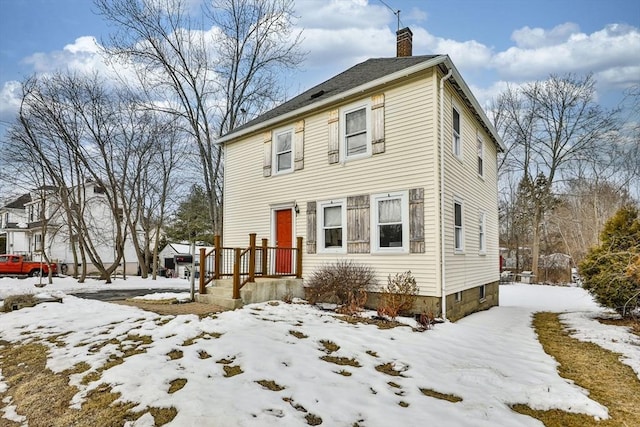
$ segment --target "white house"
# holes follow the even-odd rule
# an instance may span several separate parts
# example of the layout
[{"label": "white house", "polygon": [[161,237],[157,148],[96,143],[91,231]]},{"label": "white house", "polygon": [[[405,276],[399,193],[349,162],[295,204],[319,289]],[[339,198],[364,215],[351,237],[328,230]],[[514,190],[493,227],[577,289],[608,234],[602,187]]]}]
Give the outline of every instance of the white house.
[{"label": "white house", "polygon": [[410,270],[420,287],[420,301],[414,308],[417,312],[428,311],[454,319],[498,304],[499,260],[498,233],[497,155],[505,146],[448,55],[411,56],[412,32],[406,28],[398,32],[398,53],[397,57],[369,59],[320,84],[225,135],[219,141],[224,144],[225,174],[223,242],[225,246],[247,246],[248,233],[256,233],[281,247],[293,247],[296,237],[303,237],[305,252],[302,260],[304,276],[308,277],[319,266],[341,258],[373,266],[381,284],[385,284],[388,276]]},{"label": "white house", "polygon": [[[0,235],[5,233],[7,240],[6,249],[8,253],[28,255],[35,261],[39,261],[44,250],[50,260],[60,264],[59,272],[71,274],[75,267],[81,268],[81,263],[74,263],[73,248],[79,245],[77,236],[72,233],[67,216],[61,206],[59,193],[55,187],[41,187],[0,208]],[[80,211],[88,224],[86,232],[94,248],[94,252],[107,266],[113,263],[116,258],[115,247],[115,223],[101,186],[93,181],[83,184],[81,191],[83,203]],[[121,272],[126,267],[127,274],[136,274],[138,266],[137,258],[133,244],[128,238],[125,242],[124,260],[116,271]],[[89,259],[86,270],[90,273],[96,270]]]}]

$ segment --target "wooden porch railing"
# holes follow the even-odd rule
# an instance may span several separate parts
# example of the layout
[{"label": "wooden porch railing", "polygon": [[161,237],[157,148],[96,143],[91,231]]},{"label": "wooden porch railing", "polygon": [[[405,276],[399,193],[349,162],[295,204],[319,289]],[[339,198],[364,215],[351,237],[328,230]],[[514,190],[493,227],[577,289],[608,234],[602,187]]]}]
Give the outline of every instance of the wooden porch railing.
[{"label": "wooden porch railing", "polygon": [[275,247],[269,246],[267,239],[262,239],[260,245],[256,245],[256,234],[249,234],[249,246],[245,248],[223,247],[220,236],[214,236],[214,248],[209,251],[203,248],[200,249],[199,293],[204,295],[206,285],[214,280],[230,276],[233,280],[233,299],[240,299],[240,290],[247,282],[254,282],[257,277],[269,278],[286,277],[302,278],[302,237],[296,237],[296,247],[290,248]]}]

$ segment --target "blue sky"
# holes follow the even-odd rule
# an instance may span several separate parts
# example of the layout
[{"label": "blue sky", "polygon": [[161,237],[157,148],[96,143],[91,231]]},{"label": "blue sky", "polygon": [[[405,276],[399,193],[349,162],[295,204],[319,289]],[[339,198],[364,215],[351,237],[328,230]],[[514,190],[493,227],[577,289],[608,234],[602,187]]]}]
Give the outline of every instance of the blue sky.
[{"label": "blue sky", "polygon": [[[399,9],[403,26],[409,26],[414,34],[414,54],[448,53],[482,105],[503,90],[507,83],[517,84],[546,78],[550,73],[594,73],[598,83],[598,95],[602,103],[611,108],[619,102],[626,87],[640,84],[640,0],[383,0],[393,9]],[[45,73],[61,67],[84,70],[104,67],[92,38],[98,40],[108,35],[109,28],[101,18],[93,13],[94,7],[90,0],[0,0],[0,128],[15,115],[17,82],[35,72]],[[310,53],[301,69],[286,78],[287,92],[291,96],[324,80],[367,58],[395,55],[396,16],[379,0],[296,0],[297,24],[303,31],[303,48]],[[201,0],[188,0],[195,4]]]}]

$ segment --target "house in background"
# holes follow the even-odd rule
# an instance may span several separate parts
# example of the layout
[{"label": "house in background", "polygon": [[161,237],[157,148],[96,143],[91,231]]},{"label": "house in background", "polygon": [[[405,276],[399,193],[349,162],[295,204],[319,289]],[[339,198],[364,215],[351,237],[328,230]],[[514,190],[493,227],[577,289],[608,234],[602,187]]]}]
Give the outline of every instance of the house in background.
[{"label": "house in background", "polygon": [[[324,82],[223,136],[225,164],[224,218],[223,237],[224,246],[246,246],[250,232],[280,247],[294,247],[297,236],[303,238],[305,250],[302,259],[303,276],[308,277],[320,266],[343,258],[374,267],[380,285],[386,284],[388,275],[411,270],[420,288],[419,302],[413,307],[416,312],[431,312],[454,320],[469,314],[498,304],[499,261],[498,230],[497,158],[504,145],[467,85],[447,55],[412,56],[412,32],[406,28],[398,31],[397,57],[369,59]],[[371,292],[368,304],[375,307],[377,295]]]},{"label": "house in background", "polygon": [[6,253],[23,255],[29,253],[30,241],[29,234],[24,231],[27,227],[27,211],[24,206],[31,202],[31,194],[24,194],[15,200],[0,208],[0,235],[5,236],[6,248]]},{"label": "house in background", "polygon": [[[0,234],[5,234],[7,239],[6,253],[27,255],[34,261],[40,261],[44,250],[51,261],[59,263],[59,271],[64,274],[72,274],[76,267],[80,270],[81,264],[75,265],[73,257],[73,245],[78,249],[78,238],[71,232],[65,212],[60,203],[60,197],[55,187],[41,187],[0,208]],[[115,247],[115,224],[102,186],[95,182],[86,182],[81,189],[83,202],[81,211],[88,225],[87,232],[97,255],[107,267],[116,260]],[[136,274],[138,267],[137,257],[132,243],[129,238],[125,243],[125,260],[116,272],[123,273],[125,266],[127,274]],[[87,258],[87,273],[98,271]]]},{"label": "house in background", "polygon": [[[159,264],[165,268],[174,272],[177,278],[188,278],[192,258],[191,253],[191,245],[187,243],[168,243],[158,254]],[[199,258],[200,248],[210,252],[213,248],[209,246],[195,245],[196,260],[196,264],[199,264]]]}]

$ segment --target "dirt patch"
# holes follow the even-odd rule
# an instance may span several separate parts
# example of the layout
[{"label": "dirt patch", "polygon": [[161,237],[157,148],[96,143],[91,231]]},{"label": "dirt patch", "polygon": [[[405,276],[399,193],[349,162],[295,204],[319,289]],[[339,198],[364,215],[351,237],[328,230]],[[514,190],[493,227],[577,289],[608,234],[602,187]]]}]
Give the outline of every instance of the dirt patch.
[{"label": "dirt patch", "polygon": [[532,409],[525,405],[514,405],[513,409],[520,413],[539,419],[547,426],[580,427],[596,426],[600,427],[619,426],[640,426],[640,381],[633,370],[620,362],[619,355],[590,342],[583,342],[570,337],[555,313],[535,313],[533,324],[539,339],[546,353],[555,358],[560,365],[557,370],[561,376],[573,381],[578,385],[589,390],[589,397],[608,408],[610,419],[598,421],[588,415],[570,413],[555,409],[545,411]]},{"label": "dirt patch", "polygon": [[626,326],[630,328],[630,331],[636,335],[640,336],[640,319],[626,318],[615,319],[607,318],[596,318],[601,323],[609,325],[622,326]]},{"label": "dirt patch", "polygon": [[123,305],[134,306],[144,310],[154,312],[163,315],[179,315],[194,314],[203,317],[224,311],[224,308],[212,304],[208,304],[193,302],[175,304],[157,303],[153,303],[148,301],[126,300],[122,300],[120,301],[113,301],[111,302]]}]

